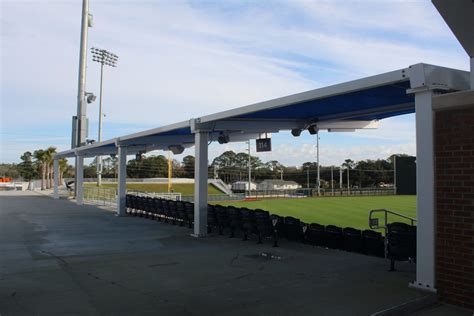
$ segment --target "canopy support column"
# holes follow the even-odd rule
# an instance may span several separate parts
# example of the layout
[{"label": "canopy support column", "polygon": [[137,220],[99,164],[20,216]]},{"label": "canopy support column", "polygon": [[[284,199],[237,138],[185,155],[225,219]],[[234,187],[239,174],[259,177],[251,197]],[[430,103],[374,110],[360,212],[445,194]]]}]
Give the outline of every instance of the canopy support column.
[{"label": "canopy support column", "polygon": [[54,159],[53,162],[53,173],[54,177],[53,194],[53,198],[55,199],[59,199],[59,193],[58,189],[59,183],[59,161],[58,159]]},{"label": "canopy support column", "polygon": [[208,194],[208,133],[206,132],[199,131],[195,133],[195,178],[194,201],[194,234],[191,236],[198,237],[202,237],[207,235],[207,212],[208,200],[207,202]]},{"label": "canopy support column", "polygon": [[77,205],[82,205],[83,203],[83,169],[84,157],[81,155],[77,155],[76,158],[76,177],[75,182],[76,196],[76,201]]},{"label": "canopy support column", "polygon": [[118,181],[117,204],[117,211],[116,216],[126,216],[126,183],[127,167],[126,163],[127,155],[127,147],[123,146],[119,146],[118,149]]},{"label": "canopy support column", "polygon": [[409,286],[419,289],[432,292],[436,292],[435,283],[435,198],[434,173],[435,169],[434,160],[434,120],[435,114],[432,108],[432,100],[433,92],[427,88],[415,92],[416,128],[416,158],[417,216],[417,247],[416,280]]}]

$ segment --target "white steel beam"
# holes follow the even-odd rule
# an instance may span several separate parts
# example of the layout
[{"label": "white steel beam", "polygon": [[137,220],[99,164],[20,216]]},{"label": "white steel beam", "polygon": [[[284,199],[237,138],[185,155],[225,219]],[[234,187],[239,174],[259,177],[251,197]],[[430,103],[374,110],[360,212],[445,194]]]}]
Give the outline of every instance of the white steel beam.
[{"label": "white steel beam", "polygon": [[363,120],[359,121],[355,120],[348,120],[346,121],[342,120],[340,121],[334,121],[320,122],[314,125],[320,130],[322,129],[325,130],[331,130],[335,131],[339,129],[345,130],[362,129],[377,129],[379,126],[379,120]]},{"label": "white steel beam", "polygon": [[77,155],[76,158],[76,164],[77,170],[75,182],[76,192],[76,201],[77,205],[82,205],[83,203],[83,179],[84,171],[83,173],[84,161],[84,157],[81,155]]},{"label": "white steel beam", "polygon": [[434,112],[432,108],[432,102],[433,90],[425,89],[415,93],[416,125],[416,158],[417,212],[417,247],[416,280],[409,286],[431,292],[436,292],[435,283],[435,201],[434,178]]},{"label": "white steel beam", "polygon": [[126,181],[127,167],[126,163],[127,157],[127,147],[121,145],[118,149],[118,177],[117,181],[118,181],[117,204],[117,211],[116,216],[126,216]]},{"label": "white steel beam", "polygon": [[195,178],[194,201],[194,234],[191,235],[198,238],[207,235],[207,228],[208,180],[208,132],[195,132]]},{"label": "white steel beam", "polygon": [[59,184],[59,163],[58,159],[54,159],[53,162],[53,171],[54,179],[53,194],[53,198],[55,199],[59,199],[59,192],[58,188]]},{"label": "white steel beam", "polygon": [[147,136],[135,139],[120,140],[120,139],[117,140],[117,144],[122,146],[137,145],[153,145],[168,144],[172,143],[176,144],[194,142],[194,135],[186,135],[166,136],[162,136],[156,135],[154,136]]}]

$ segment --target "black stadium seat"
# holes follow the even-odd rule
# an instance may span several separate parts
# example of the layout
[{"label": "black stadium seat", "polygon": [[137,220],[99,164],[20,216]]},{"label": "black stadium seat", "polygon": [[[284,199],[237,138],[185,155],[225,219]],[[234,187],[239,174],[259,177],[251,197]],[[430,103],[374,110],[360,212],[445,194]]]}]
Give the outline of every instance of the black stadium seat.
[{"label": "black stadium seat", "polygon": [[164,219],[165,214],[164,211],[164,200],[160,198],[156,199],[155,203],[157,210],[157,218],[160,222],[163,218]]},{"label": "black stadium seat", "polygon": [[130,214],[132,205],[132,195],[128,194],[126,194],[126,213],[129,214]]},{"label": "black stadium seat", "polygon": [[290,241],[302,241],[303,239],[303,233],[301,224],[300,220],[290,216],[288,216],[284,218],[285,228],[286,238]]},{"label": "black stadium seat", "polygon": [[177,201],[173,200],[169,200],[168,205],[169,203],[169,209],[171,221],[173,225],[176,225],[179,219],[179,215],[177,205]]},{"label": "black stadium seat", "polygon": [[216,215],[218,226],[218,230],[220,235],[222,235],[224,231],[224,230],[228,229],[230,225],[227,209],[228,208],[220,205],[216,205]]},{"label": "black stadium seat", "polygon": [[412,226],[404,223],[395,222],[387,225],[388,230],[387,239],[388,256],[391,261],[390,271],[395,271],[395,261],[410,260],[416,261],[416,226]]},{"label": "black stadium seat", "polygon": [[343,249],[347,251],[354,252],[362,252],[363,245],[362,244],[362,235],[361,230],[355,229],[351,227],[347,227],[343,229]]},{"label": "black stadium seat", "polygon": [[212,231],[213,229],[218,227],[217,216],[216,212],[215,207],[214,205],[209,204],[207,210],[207,217],[208,233],[212,233]]},{"label": "black stadium seat", "polygon": [[137,214],[141,217],[142,217],[144,212],[145,206],[145,197],[139,196],[137,200]]},{"label": "black stadium seat", "polygon": [[177,210],[177,214],[180,226],[183,226],[185,222],[186,218],[186,213],[185,206],[184,202],[180,201],[178,201],[176,202]]},{"label": "black stadium seat", "polygon": [[246,208],[242,208],[241,210],[242,220],[243,236],[243,240],[247,240],[249,235],[253,235],[253,234],[257,235],[257,224],[256,219],[255,212],[250,210]]},{"label": "black stadium seat", "polygon": [[342,228],[332,225],[328,225],[325,230],[326,234],[326,244],[328,248],[337,249],[342,249]]},{"label": "black stadium seat", "polygon": [[273,227],[269,212],[259,209],[255,210],[256,223],[257,227],[258,243],[262,243],[263,238],[273,236]]},{"label": "black stadium seat", "polygon": [[[271,217],[272,221],[276,221],[276,223],[275,227],[278,237],[286,237],[286,226],[284,221],[284,217],[274,214]],[[273,223],[272,224],[273,226]]]},{"label": "black stadium seat", "polygon": [[311,223],[307,228],[305,234],[305,240],[310,244],[317,246],[326,246],[325,233],[325,227],[322,225],[314,223]]},{"label": "black stadium seat", "polygon": [[184,202],[184,205],[186,214],[185,223],[189,226],[187,227],[191,228],[193,227],[194,219],[194,204],[189,202]]},{"label": "black stadium seat", "polygon": [[231,206],[230,205],[227,209],[229,219],[229,223],[230,231],[231,232],[230,237],[234,237],[237,230],[238,231],[243,231],[241,210],[238,208]]},{"label": "black stadium seat", "polygon": [[376,256],[380,257],[384,257],[384,240],[382,234],[378,232],[371,230],[365,230],[362,232],[363,252],[367,255]]}]

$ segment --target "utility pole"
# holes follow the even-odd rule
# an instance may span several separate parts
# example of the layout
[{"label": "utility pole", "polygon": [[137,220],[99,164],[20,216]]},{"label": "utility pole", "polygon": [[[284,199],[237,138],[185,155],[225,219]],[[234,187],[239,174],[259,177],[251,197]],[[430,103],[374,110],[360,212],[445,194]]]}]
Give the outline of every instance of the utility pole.
[{"label": "utility pole", "polygon": [[333,167],[335,166],[331,166],[331,184],[332,196],[334,196],[334,187],[333,172]]},{"label": "utility pole", "polygon": [[280,169],[281,179],[282,182],[283,180],[283,169]]},{"label": "utility pole", "polygon": [[349,177],[350,170],[348,165],[347,167],[347,183],[348,195],[350,195],[350,177],[349,179],[350,175]]},{"label": "utility pole", "polygon": [[[86,75],[87,57],[88,27],[90,27],[92,23],[91,17],[89,14],[89,0],[83,0],[82,10],[81,29],[80,48],[79,65],[78,84],[77,107],[77,115],[73,124],[73,139],[72,148],[79,147],[86,143],[87,120],[86,113],[87,112],[85,100]],[[75,170],[75,179],[77,180],[78,176],[77,159],[76,157]],[[77,191],[77,185],[74,186],[75,196]],[[74,135],[74,128],[76,131],[76,135]]]},{"label": "utility pole", "polygon": [[341,165],[339,168],[339,186],[340,190],[342,190],[342,186],[343,180],[342,181],[343,174],[343,170]]},{"label": "utility pole", "polygon": [[320,195],[320,170],[319,153],[319,129],[316,135],[317,135],[317,193],[319,197]]}]

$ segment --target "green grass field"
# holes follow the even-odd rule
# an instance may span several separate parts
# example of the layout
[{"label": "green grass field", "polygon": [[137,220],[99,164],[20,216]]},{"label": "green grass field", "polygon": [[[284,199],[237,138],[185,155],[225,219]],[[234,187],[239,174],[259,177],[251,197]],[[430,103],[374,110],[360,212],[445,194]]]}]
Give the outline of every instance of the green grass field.
[{"label": "green grass field", "polygon": [[[368,222],[368,215],[370,210],[383,208],[397,212],[407,216],[416,218],[416,196],[366,196],[362,197],[334,197],[312,198],[290,199],[269,199],[253,201],[229,202],[217,202],[214,204],[226,205],[230,205],[252,209],[259,208],[281,216],[292,216],[301,220],[307,223],[316,223],[326,225],[336,225],[342,227],[352,227],[360,229],[369,229]],[[398,217],[388,217],[389,222],[396,221],[404,221]],[[384,222],[380,220],[380,225]]]},{"label": "green grass field", "polygon": [[[147,183],[127,183],[127,189],[132,190],[144,191],[149,192],[167,192],[168,189],[167,184]],[[181,193],[183,196],[194,195],[194,184],[190,184],[186,183],[187,184],[173,184],[173,191],[176,193]],[[212,185],[208,185],[208,190],[209,194],[224,194]],[[102,187],[107,188],[116,188],[118,184],[114,183],[102,183]],[[96,183],[84,183],[84,185],[89,186],[96,186]]]}]

